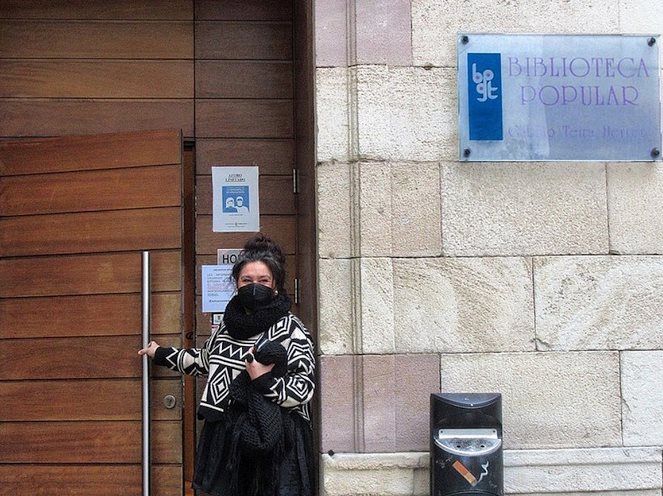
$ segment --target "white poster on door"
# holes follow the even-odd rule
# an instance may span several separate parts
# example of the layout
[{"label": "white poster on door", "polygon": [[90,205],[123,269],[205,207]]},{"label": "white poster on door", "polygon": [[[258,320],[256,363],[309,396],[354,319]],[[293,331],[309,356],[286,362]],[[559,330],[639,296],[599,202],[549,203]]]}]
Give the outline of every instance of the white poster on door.
[{"label": "white poster on door", "polygon": [[202,265],[202,313],[223,313],[235,290],[235,285],[232,276],[232,265]]},{"label": "white poster on door", "polygon": [[256,232],[260,231],[259,217],[258,166],[213,166],[212,171],[213,221],[213,232]]}]

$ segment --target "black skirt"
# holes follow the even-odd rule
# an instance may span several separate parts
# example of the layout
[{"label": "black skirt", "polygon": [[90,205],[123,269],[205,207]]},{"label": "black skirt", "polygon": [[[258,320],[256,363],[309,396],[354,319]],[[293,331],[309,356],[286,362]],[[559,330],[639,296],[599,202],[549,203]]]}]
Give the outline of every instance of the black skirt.
[{"label": "black skirt", "polygon": [[[314,466],[312,436],[310,424],[298,414],[294,413],[285,413],[291,421],[290,439],[285,445],[285,451],[277,456],[272,453],[268,453],[261,456],[242,456],[236,468],[233,464],[232,441],[233,423],[227,416],[215,422],[206,421],[201,432],[196,455],[196,463],[192,486],[212,496],[312,496],[314,488]],[[275,481],[273,473],[278,474]]]}]

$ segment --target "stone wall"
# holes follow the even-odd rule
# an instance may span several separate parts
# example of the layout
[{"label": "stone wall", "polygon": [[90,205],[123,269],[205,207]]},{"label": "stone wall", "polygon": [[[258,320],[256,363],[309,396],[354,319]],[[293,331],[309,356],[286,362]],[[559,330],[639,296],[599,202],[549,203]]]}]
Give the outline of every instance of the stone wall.
[{"label": "stone wall", "polygon": [[663,165],[649,163],[460,163],[457,157],[456,32],[613,33],[663,33],[663,3],[640,0],[317,0],[316,5],[316,61],[320,391],[322,417],[321,494],[333,494],[428,495],[428,413],[430,392],[497,391],[503,394],[506,492],[521,495],[661,495],[663,428]]}]

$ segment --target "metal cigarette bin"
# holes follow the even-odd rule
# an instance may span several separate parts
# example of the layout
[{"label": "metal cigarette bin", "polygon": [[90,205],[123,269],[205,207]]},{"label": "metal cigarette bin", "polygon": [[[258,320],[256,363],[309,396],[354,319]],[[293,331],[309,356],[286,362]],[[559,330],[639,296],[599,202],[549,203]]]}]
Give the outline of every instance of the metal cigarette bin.
[{"label": "metal cigarette bin", "polygon": [[431,496],[481,496],[486,495],[503,496],[503,465],[501,393],[436,393],[431,395],[430,418],[430,480]]}]

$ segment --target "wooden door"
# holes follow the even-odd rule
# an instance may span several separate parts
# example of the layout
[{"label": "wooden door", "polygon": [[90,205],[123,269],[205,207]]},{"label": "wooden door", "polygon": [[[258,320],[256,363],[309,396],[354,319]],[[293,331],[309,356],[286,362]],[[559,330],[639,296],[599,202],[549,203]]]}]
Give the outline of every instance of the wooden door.
[{"label": "wooden door", "polygon": [[[152,328],[162,345],[179,344],[182,301],[182,148],[180,131],[158,131],[127,134],[80,136],[0,143],[0,482],[0,495],[140,495],[142,491],[141,446],[141,360],[137,353],[141,343],[141,251],[150,250],[152,263]],[[152,495],[182,495],[182,382],[179,376],[155,368],[152,372]],[[177,406],[168,410],[162,401],[165,395],[175,395]]]}]

